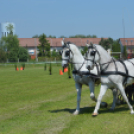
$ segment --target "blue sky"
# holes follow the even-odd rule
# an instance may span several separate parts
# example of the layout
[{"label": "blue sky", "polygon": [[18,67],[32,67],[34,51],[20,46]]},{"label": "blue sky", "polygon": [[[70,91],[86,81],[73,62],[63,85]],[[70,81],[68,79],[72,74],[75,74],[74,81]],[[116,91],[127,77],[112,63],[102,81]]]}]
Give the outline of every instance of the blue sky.
[{"label": "blue sky", "polygon": [[67,37],[78,34],[89,35],[95,35],[99,38],[104,37],[110,37],[114,39],[124,38],[124,30],[122,20],[124,20],[125,28],[125,38],[129,38],[134,37],[134,0],[0,0],[0,23],[5,22],[14,22],[16,27],[16,33],[19,38],[30,38],[36,34],[41,35],[39,34],[45,33],[47,36],[52,35],[57,37],[57,38],[63,35]]}]

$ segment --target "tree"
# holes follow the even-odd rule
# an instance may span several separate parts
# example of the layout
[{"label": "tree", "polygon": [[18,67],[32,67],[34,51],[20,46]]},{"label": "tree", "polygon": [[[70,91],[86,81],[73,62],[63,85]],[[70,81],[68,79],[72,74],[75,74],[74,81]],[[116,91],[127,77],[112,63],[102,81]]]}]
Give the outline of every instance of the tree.
[{"label": "tree", "polygon": [[2,37],[2,41],[3,41],[5,46],[7,50],[8,51],[9,51],[14,48],[14,49],[17,53],[19,49],[19,41],[17,35],[10,35],[10,34],[6,37]]},{"label": "tree", "polygon": [[86,36],[81,34],[80,34],[73,36],[69,36],[69,38],[86,38]]},{"label": "tree", "polygon": [[5,50],[4,43],[1,39],[0,42],[0,62],[6,62],[6,54]]},{"label": "tree", "polygon": [[63,35],[58,38],[67,38],[67,37]]},{"label": "tree", "polygon": [[95,35],[87,35],[86,39],[87,38],[97,38],[97,36]]},{"label": "tree", "polygon": [[69,38],[97,38],[97,36],[95,35],[87,35],[87,36],[80,34],[73,36],[69,36]]},{"label": "tree", "polygon": [[0,46],[0,62],[6,62],[6,53]]},{"label": "tree", "polygon": [[121,51],[120,44],[118,42],[114,42],[112,46],[112,52],[120,52]]},{"label": "tree", "polygon": [[101,37],[101,41],[98,43],[107,50],[110,48],[111,48],[111,46],[113,43],[113,39],[111,38],[106,39],[102,38]]},{"label": "tree", "polygon": [[10,25],[6,26],[8,32],[9,30],[9,34],[12,35],[13,35],[13,30],[14,28],[12,24],[8,24]]},{"label": "tree", "polygon": [[57,53],[56,50],[53,50],[52,53],[52,57],[57,57]]},{"label": "tree", "polygon": [[32,37],[33,38],[39,38],[39,36],[37,34]]},{"label": "tree", "polygon": [[8,58],[10,62],[17,62],[18,58],[18,53],[16,53],[14,49],[11,49],[9,53],[8,51]]},{"label": "tree", "polygon": [[6,37],[2,37],[2,39],[1,39],[4,43],[4,47],[7,53],[7,58],[9,58],[9,60],[15,62],[13,61],[17,61],[19,54],[19,41],[17,35],[8,34],[8,36]]},{"label": "tree", "polygon": [[50,44],[46,38],[46,35],[43,33],[44,34],[40,35],[39,40],[40,43],[38,47],[40,52],[43,57],[44,55],[44,51],[46,55],[50,50]]},{"label": "tree", "polygon": [[29,55],[27,49],[26,49],[22,47],[20,47],[19,50],[19,61],[27,61]]},{"label": "tree", "polygon": [[86,52],[87,52],[88,48],[86,45],[81,52],[83,56]]},{"label": "tree", "polygon": [[48,38],[56,38],[56,36],[49,35]]}]

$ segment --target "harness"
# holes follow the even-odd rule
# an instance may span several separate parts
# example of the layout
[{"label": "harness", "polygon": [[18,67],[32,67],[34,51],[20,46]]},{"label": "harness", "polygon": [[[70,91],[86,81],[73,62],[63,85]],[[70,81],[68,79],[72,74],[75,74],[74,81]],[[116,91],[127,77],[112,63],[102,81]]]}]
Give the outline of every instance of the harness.
[{"label": "harness", "polygon": [[[124,81],[123,82],[124,86],[125,84],[126,86],[128,77],[130,77],[134,79],[134,77],[129,75],[128,74],[128,70],[123,60],[119,59],[120,60],[115,60],[113,57],[111,61],[106,63],[100,64],[101,65],[107,64],[107,65],[102,71],[101,69],[100,75],[104,76],[105,75],[120,75],[125,77]],[[125,72],[126,73],[119,71],[118,72],[117,62],[119,62],[124,66]],[[114,63],[115,67],[115,71],[106,71],[108,68],[110,64],[110,63]],[[98,51],[95,47],[91,46],[93,47],[89,47],[88,50],[89,53],[89,49],[94,48],[99,55],[100,56],[99,52]],[[95,54],[93,60],[89,59],[86,59],[91,61],[94,63],[95,63]],[[131,63],[132,63],[133,67],[134,66],[134,62],[133,64],[131,61],[127,60],[128,61]]]}]

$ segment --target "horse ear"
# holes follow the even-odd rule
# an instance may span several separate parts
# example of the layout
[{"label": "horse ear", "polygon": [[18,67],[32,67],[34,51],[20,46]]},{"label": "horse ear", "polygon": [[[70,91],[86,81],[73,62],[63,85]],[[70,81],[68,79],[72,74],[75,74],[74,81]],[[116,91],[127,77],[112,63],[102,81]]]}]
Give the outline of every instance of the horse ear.
[{"label": "horse ear", "polygon": [[61,42],[62,46],[64,45],[63,39]]},{"label": "horse ear", "polygon": [[63,47],[65,45],[64,41],[64,37],[63,40],[62,39],[61,43]]},{"label": "horse ear", "polygon": [[93,46],[93,44],[94,43],[90,42],[90,46]]}]

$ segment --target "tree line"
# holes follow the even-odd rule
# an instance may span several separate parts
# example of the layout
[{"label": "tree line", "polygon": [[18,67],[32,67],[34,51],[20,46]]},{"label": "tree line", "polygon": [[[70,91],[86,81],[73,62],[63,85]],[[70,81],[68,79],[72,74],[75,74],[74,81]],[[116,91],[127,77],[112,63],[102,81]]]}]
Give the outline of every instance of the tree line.
[{"label": "tree line", "polygon": [[[13,35],[13,27],[14,26],[11,25],[7,26],[7,30],[10,31],[7,37],[2,37],[0,40],[0,62],[5,62],[7,58],[10,62],[15,62],[19,60],[20,61],[28,61],[26,60],[30,57],[29,56],[27,49],[23,47],[20,47],[19,41],[17,35]],[[40,41],[38,48],[39,54],[38,52],[38,57],[56,57],[60,58],[60,57],[59,53],[56,50],[50,51],[50,44],[47,38],[56,38],[56,36],[50,36],[52,35],[46,36],[44,33],[40,35],[36,35],[31,38],[39,38],[39,43]],[[120,48],[119,40],[114,40],[111,38],[106,39],[102,38],[101,39],[99,43],[99,44],[107,50],[107,49],[111,49],[113,53],[114,52],[119,52],[121,51]],[[85,36],[85,35],[78,34],[78,35],[68,37],[71,38],[97,38],[97,36],[95,35],[89,35]],[[83,56],[86,53],[87,49],[86,45],[81,52]],[[124,55],[126,55],[126,48],[124,48]],[[60,38],[66,38],[65,36],[61,36]]]},{"label": "tree line", "polygon": [[[63,35],[58,37],[59,38],[97,38],[97,36],[95,35],[88,35],[79,34],[75,35],[67,37]],[[47,38],[56,38],[56,36],[50,35],[48,36],[45,37]],[[40,36],[42,36],[37,34],[32,37],[33,38],[40,38]]]}]

